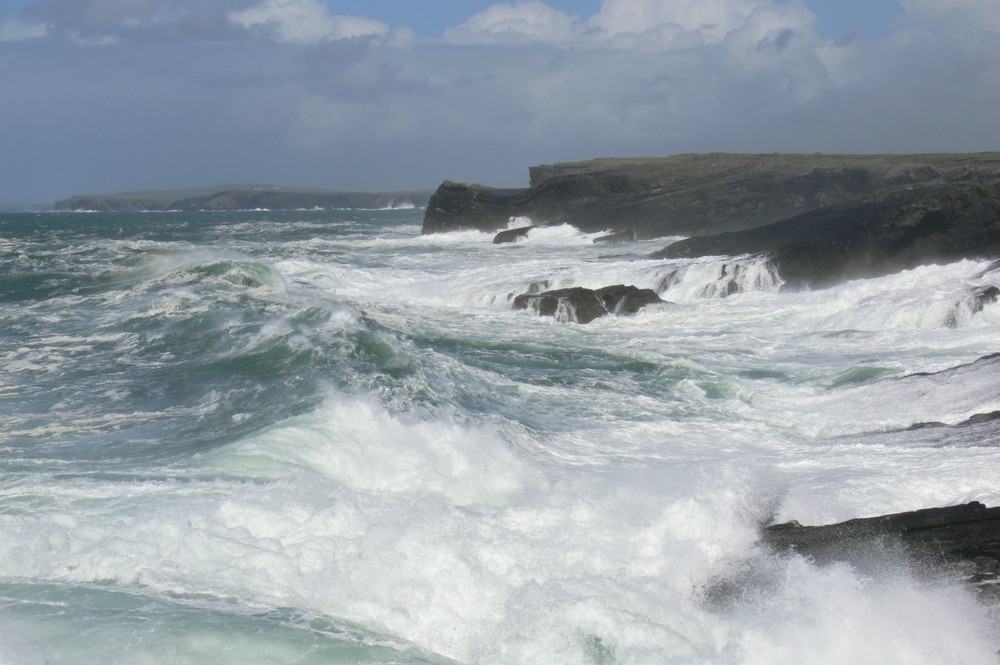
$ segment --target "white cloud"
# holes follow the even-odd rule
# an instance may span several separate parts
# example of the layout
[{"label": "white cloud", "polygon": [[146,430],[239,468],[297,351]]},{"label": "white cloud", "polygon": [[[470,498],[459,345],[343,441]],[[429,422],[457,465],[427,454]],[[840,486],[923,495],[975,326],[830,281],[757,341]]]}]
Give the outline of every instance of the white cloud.
[{"label": "white cloud", "polygon": [[671,34],[676,31],[698,33],[705,43],[719,43],[731,31],[741,27],[750,13],[759,6],[773,4],[757,0],[604,0],[600,11],[591,18],[590,24],[608,36],[614,36],[626,34],[641,35],[645,33],[663,31],[666,27]]},{"label": "white cloud", "polygon": [[452,43],[517,43],[532,42],[649,51],[665,51],[719,44],[727,41],[733,46],[740,44],[753,49],[763,40],[780,43],[779,35],[792,31],[813,37],[815,17],[801,2],[778,4],[773,0],[604,0],[600,10],[585,22],[578,17],[556,10],[544,3],[534,1],[494,5],[458,26],[445,32],[445,41]]},{"label": "white cloud", "polygon": [[729,31],[723,40],[723,44],[734,53],[733,63],[741,68],[771,67],[782,61],[798,66],[813,57],[823,45],[815,30],[815,15],[801,4],[792,3],[785,5],[767,5],[758,7],[748,14],[739,28]]},{"label": "white cloud", "polygon": [[333,21],[328,37],[330,39],[345,39],[366,36],[381,36],[389,34],[389,26],[381,22],[361,17],[340,15],[331,17]]},{"label": "white cloud", "polygon": [[262,28],[270,32],[279,41],[295,43],[315,43],[326,40],[335,40],[366,36],[383,36],[389,34],[389,26],[381,22],[360,17],[331,15],[325,3],[318,0],[264,0],[259,5],[243,10],[230,12],[228,16],[232,22],[248,29]]},{"label": "white cloud", "polygon": [[446,41],[454,43],[498,42],[503,43],[534,41],[555,43],[566,42],[577,39],[583,34],[585,26],[579,18],[554,9],[542,2],[532,0],[527,2],[519,2],[513,5],[506,3],[494,5],[481,12],[476,14],[460,25],[446,31],[444,37]]},{"label": "white cloud", "polygon": [[12,18],[0,25],[0,42],[18,41],[28,39],[43,37],[47,34],[47,26],[43,23],[28,23],[16,18]]},{"label": "white cloud", "polygon": [[[121,165],[115,178],[129,178],[147,167],[148,154],[139,143],[116,141],[124,133],[154,137],[165,157],[159,177],[170,180],[169,164],[188,166],[187,154],[204,144],[223,145],[204,177],[243,167],[247,175],[232,179],[327,183],[342,187],[429,186],[446,177],[498,184],[523,183],[526,165],[596,156],[710,151],[891,152],[983,150],[1000,146],[1000,84],[1000,0],[899,0],[906,11],[896,35],[879,43],[840,44],[819,38],[808,0],[609,0],[591,17],[576,17],[538,1],[497,4],[447,32],[442,39],[419,39],[367,18],[336,17],[318,0],[46,0],[41,11],[21,18],[48,25],[46,40],[3,44],[12,66],[0,68],[0,89],[11,92],[0,106],[0,121],[29,128],[0,142],[0,154],[18,154],[24,163],[36,159],[35,145],[18,143],[20,135],[46,139],[53,155],[64,145],[88,144],[68,179],[88,171],[82,158],[106,149],[105,164]],[[56,49],[42,62],[37,53],[76,32],[93,40],[117,38],[107,49]],[[0,27],[7,37],[41,32],[41,27]],[[117,96],[130,113],[107,114],[108,99]],[[205,107],[211,105],[213,124],[206,125]],[[242,39],[251,31],[269,41]],[[350,160],[330,160],[340,150]],[[165,103],[162,90],[176,91]],[[344,39],[375,34],[379,39]]]}]

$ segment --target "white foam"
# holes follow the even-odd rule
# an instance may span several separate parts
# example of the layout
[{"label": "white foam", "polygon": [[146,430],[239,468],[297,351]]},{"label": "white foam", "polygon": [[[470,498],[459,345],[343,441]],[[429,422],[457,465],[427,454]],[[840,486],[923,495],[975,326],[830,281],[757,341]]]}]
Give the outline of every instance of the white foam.
[{"label": "white foam", "polygon": [[786,393],[780,397],[780,407],[763,395],[754,399],[754,405],[768,408],[775,407],[781,418],[809,436],[826,436],[904,428],[914,424],[930,422],[960,423],[975,415],[1000,410],[1000,378],[996,371],[998,362],[983,361],[950,371],[924,376],[919,375],[902,378],[889,378],[858,386],[847,386],[835,391],[807,391],[795,396]]},{"label": "white foam", "polygon": [[677,302],[686,302],[707,298],[720,298],[739,293],[759,292],[776,293],[784,283],[777,271],[766,258],[754,257],[741,257],[727,258],[711,257],[679,263],[671,262],[663,272],[657,287],[663,298]]},{"label": "white foam", "polygon": [[830,329],[942,328],[968,325],[975,319],[968,302],[972,288],[990,284],[980,275],[985,266],[983,262],[961,261],[943,266],[923,266],[877,279],[853,281],[818,293],[813,299],[815,311],[823,316],[816,325]]},{"label": "white foam", "polygon": [[414,243],[426,245],[446,245],[469,244],[480,244],[489,241],[491,244],[495,233],[486,232],[473,229],[467,229],[463,230],[459,230],[420,235],[415,238],[407,238],[401,241],[401,244],[409,245]]},{"label": "white foam", "polygon": [[[138,274],[152,283],[185,285],[197,280],[243,286],[265,291],[280,291],[285,286],[280,274],[271,267],[258,260],[236,252],[215,250],[206,248],[176,250],[161,250],[149,252],[146,259]],[[214,265],[225,265],[225,271],[206,272],[193,276],[192,271],[201,268],[209,268]]]},{"label": "white foam", "polygon": [[[774,557],[755,546],[758,525],[774,518],[816,523],[972,500],[999,503],[995,448],[967,446],[942,449],[921,438],[881,438],[872,432],[930,419],[953,422],[998,407],[994,366],[985,362],[928,376],[906,374],[949,370],[996,349],[998,305],[973,314],[967,293],[990,283],[983,263],[961,262],[812,292],[784,293],[764,263],[748,258],[672,262],[604,257],[610,250],[557,227],[502,248],[478,232],[418,236],[416,226],[371,237],[323,238],[257,248],[283,286],[260,294],[266,309],[246,335],[232,340],[234,353],[263,347],[279,338],[305,345],[292,318],[306,306],[330,313],[308,333],[324,339],[346,329],[378,328],[408,371],[392,381],[373,375],[366,396],[329,391],[318,407],[171,466],[129,466],[119,477],[70,460],[31,459],[9,439],[10,470],[0,478],[0,568],[6,579],[94,585],[168,599],[209,596],[250,617],[281,607],[340,621],[464,664],[710,663],[715,664],[996,663],[996,622],[956,578],[925,579],[896,555],[823,567],[796,556]],[[185,270],[241,259],[220,251],[171,246],[181,254],[155,258],[127,289],[101,297],[102,327],[142,314],[176,316],[219,305],[205,291],[246,293]],[[627,284],[663,290],[677,305],[573,327],[508,309],[509,297],[530,289]],[[4,418],[7,437],[122,431],[130,418],[197,417],[215,411],[228,396],[222,383],[185,411],[92,413],[60,404],[46,421]],[[112,332],[62,334],[55,332],[5,347],[4,360],[55,368]],[[63,299],[28,313],[60,320],[82,301]],[[144,340],[131,336],[112,340],[130,354]],[[225,642],[211,631],[198,634],[214,652]],[[3,377],[10,395],[28,371]],[[680,267],[682,279],[662,288],[663,277]],[[182,640],[158,634],[167,650]],[[114,625],[108,643],[125,634]],[[253,652],[248,637],[235,646]]]},{"label": "white foam", "polygon": [[329,399],[323,409],[282,423],[249,439],[214,453],[206,462],[210,467],[213,459],[229,468],[250,467],[284,475],[290,470],[305,468],[359,491],[441,493],[456,505],[504,502],[524,491],[525,470],[500,439],[459,426],[391,416],[372,399],[340,397]]},{"label": "white foam", "polygon": [[584,233],[572,226],[567,224],[537,227],[528,231],[525,237],[518,239],[515,243],[557,246],[591,245],[595,237],[599,237],[602,233]]},{"label": "white foam", "polygon": [[815,663],[826,665],[850,665],[856,663],[946,663],[954,665],[995,663],[996,656],[991,651],[995,639],[988,621],[984,620],[973,598],[954,587],[938,587],[916,583],[904,568],[887,565],[864,574],[842,564],[818,569],[796,558],[782,570],[776,572],[775,587],[752,594],[749,604],[738,609],[733,648],[724,661],[752,665]]},{"label": "white foam", "polygon": [[[337,617],[464,663],[645,662],[660,659],[681,662],[798,664],[808,659],[847,665],[876,652],[885,663],[987,663],[998,645],[987,615],[955,581],[926,582],[911,577],[899,561],[878,572],[846,566],[819,568],[799,559],[755,558],[755,527],[781,499],[772,471],[751,469],[743,459],[731,464],[706,462],[698,473],[666,463],[589,470],[534,463],[517,451],[533,441],[507,441],[487,429],[390,414],[372,399],[332,395],[322,408],[208,455],[191,469],[175,469],[178,479],[128,483],[36,477],[0,487],[0,503],[27,496],[53,497],[32,507],[30,520],[10,511],[0,512],[0,563],[8,575],[40,579],[139,585],[149,593],[205,593],[263,607],[296,607]],[[741,590],[720,609],[705,594],[724,578]]]}]

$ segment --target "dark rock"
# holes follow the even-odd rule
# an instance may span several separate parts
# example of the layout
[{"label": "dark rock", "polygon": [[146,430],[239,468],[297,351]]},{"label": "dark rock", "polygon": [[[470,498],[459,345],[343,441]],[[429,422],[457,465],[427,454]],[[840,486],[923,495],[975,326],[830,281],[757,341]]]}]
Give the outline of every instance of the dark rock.
[{"label": "dark rock", "polygon": [[542,281],[532,282],[529,286],[527,293],[532,294],[540,293],[548,289],[549,285],[550,284],[548,280],[540,280]]},{"label": "dark rock", "polygon": [[521,215],[528,197],[526,190],[494,189],[475,184],[467,185],[446,180],[439,186],[428,202],[422,229],[423,234],[461,230],[478,230],[486,232],[495,232],[506,228],[511,218]]},{"label": "dark rock", "polygon": [[1000,288],[992,285],[976,289],[971,296],[973,297],[971,308],[973,313],[981,311],[986,305],[995,303],[1000,295]]},{"label": "dark rock", "polygon": [[594,290],[581,287],[574,287],[541,292],[531,292],[519,295],[513,300],[513,309],[531,309],[540,315],[553,316],[559,319],[584,324],[607,314],[629,315],[635,313],[648,304],[663,302],[653,289],[640,289],[634,286],[615,285]]},{"label": "dark rock", "polygon": [[1000,507],[988,508],[980,502],[972,502],[964,505],[927,509],[868,518],[861,518],[824,526],[805,526],[792,522],[770,526],[762,529],[762,542],[775,551],[792,550],[812,558],[819,563],[867,557],[874,550],[899,548],[902,553],[921,561],[965,564],[973,581],[994,581],[1000,568]]},{"label": "dark rock", "polygon": [[967,182],[979,179],[984,172],[1000,170],[1000,153],[945,155],[753,155],[716,153],[676,155],[664,158],[604,159],[531,167],[528,189],[499,189],[445,181],[432,196],[425,214],[423,233],[470,229],[492,232],[504,229],[512,217],[529,217],[534,224],[570,224],[585,232],[609,231],[607,242],[678,235],[693,236],[757,227],[888,188],[902,188],[925,182]]},{"label": "dark rock", "polygon": [[933,372],[915,372],[904,375],[895,379],[897,381],[908,381],[915,377],[944,376],[951,375],[971,369],[993,368],[1000,369],[1000,352],[995,352],[980,357],[973,361]]},{"label": "dark rock", "polygon": [[964,317],[970,314],[975,314],[982,311],[986,305],[995,303],[1000,295],[1000,289],[991,285],[970,289],[966,297],[954,305],[946,317],[944,323],[945,327],[955,328],[960,325]]},{"label": "dark rock", "polygon": [[526,238],[529,232],[533,229],[538,228],[534,225],[525,226],[511,229],[497,233],[493,240],[493,244],[498,244],[512,242],[522,238]]},{"label": "dark rock", "polygon": [[716,255],[763,254],[769,255],[788,288],[814,288],[827,286],[847,279],[879,276],[924,264],[971,258],[989,258],[1000,256],[1000,172],[990,178],[981,174],[972,181],[945,182],[941,180],[887,190],[799,215],[787,220],[750,230],[692,238],[675,243],[652,255],[656,258],[674,258]]},{"label": "dark rock", "polygon": [[670,271],[661,278],[657,288],[658,292],[662,293],[666,291],[683,280],[684,270],[676,269]]},{"label": "dark rock", "polygon": [[966,428],[977,425],[994,422],[1000,420],[1000,411],[992,411],[990,412],[975,414],[963,421],[953,425],[937,421],[923,422],[917,423],[909,427],[904,431],[914,431],[931,428],[949,428],[953,429],[960,428]]},{"label": "dark rock", "polygon": [[959,427],[977,424],[981,423],[992,422],[1000,420],[1000,411],[992,411],[990,412],[975,414],[971,416],[963,422],[958,424]]}]

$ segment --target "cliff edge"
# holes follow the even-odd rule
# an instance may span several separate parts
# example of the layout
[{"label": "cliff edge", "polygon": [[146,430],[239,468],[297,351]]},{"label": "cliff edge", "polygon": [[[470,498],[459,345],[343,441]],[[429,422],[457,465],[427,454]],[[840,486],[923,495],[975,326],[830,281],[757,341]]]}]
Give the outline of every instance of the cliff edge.
[{"label": "cliff edge", "polygon": [[607,158],[531,167],[529,188],[503,189],[445,181],[430,198],[424,218],[423,233],[473,229],[490,232],[506,229],[511,217],[526,217],[535,225],[570,224],[586,232],[608,231],[610,239],[644,239],[676,235],[697,236],[756,228],[883,191],[926,183],[975,180],[985,173],[1000,173],[1000,153],[901,155],[745,154],[681,154],[660,158]]}]

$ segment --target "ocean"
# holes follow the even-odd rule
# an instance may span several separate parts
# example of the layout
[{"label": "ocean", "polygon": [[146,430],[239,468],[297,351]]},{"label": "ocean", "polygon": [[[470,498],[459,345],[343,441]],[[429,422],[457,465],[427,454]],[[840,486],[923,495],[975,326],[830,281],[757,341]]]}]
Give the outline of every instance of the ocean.
[{"label": "ocean", "polygon": [[[973,417],[1000,409],[1000,304],[976,302],[975,290],[1000,283],[1000,272],[987,262],[961,261],[809,292],[780,292],[781,278],[761,259],[646,260],[669,240],[606,245],[567,226],[538,229],[522,241],[500,246],[478,231],[421,236],[422,210],[276,212],[3,214],[0,225],[0,665],[227,664],[739,665],[980,664],[1000,662],[1000,612],[955,573],[932,573],[892,550],[834,564],[769,551],[758,542],[760,525],[791,520],[812,524],[973,501],[1000,505],[1000,421]],[[655,289],[669,302],[583,324],[511,310],[511,299],[531,289],[621,284]]]}]

